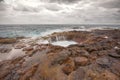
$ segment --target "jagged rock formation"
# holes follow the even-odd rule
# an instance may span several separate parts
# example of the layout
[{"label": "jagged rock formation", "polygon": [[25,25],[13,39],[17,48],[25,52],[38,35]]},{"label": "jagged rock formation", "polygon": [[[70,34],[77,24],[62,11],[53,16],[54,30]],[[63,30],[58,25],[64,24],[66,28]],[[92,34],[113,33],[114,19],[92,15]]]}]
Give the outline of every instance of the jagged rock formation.
[{"label": "jagged rock formation", "polygon": [[[4,60],[0,62],[0,80],[120,80],[120,68],[119,70],[120,64],[120,38],[119,33],[120,35],[120,30],[95,30],[90,32],[73,31],[71,32],[55,33],[49,36],[52,40],[54,36],[64,35],[64,38],[65,36],[67,40],[73,40],[79,42],[77,43],[79,44],[67,46],[69,47],[54,46],[50,44],[39,44],[33,43],[28,46],[24,44],[20,44],[20,42],[11,43],[14,47],[18,49],[22,49],[25,54],[19,57],[15,57],[11,59],[7,60]],[[7,45],[9,44],[5,44],[3,45]]]}]

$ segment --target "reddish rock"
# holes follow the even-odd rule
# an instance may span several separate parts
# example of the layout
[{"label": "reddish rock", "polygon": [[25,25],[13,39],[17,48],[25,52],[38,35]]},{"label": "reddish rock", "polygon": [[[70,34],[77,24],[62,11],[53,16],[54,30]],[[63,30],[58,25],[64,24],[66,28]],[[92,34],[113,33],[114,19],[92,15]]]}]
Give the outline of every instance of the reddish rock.
[{"label": "reddish rock", "polygon": [[31,51],[27,51],[26,54],[30,57],[35,54],[38,50],[29,50]]},{"label": "reddish rock", "polygon": [[63,65],[63,68],[62,69],[64,73],[68,75],[69,74],[73,71],[74,71],[75,67],[74,60],[71,58],[70,58],[66,61],[65,62]]},{"label": "reddish rock", "polygon": [[35,73],[39,65],[37,64],[33,65],[29,70],[25,71],[25,72],[22,77],[21,76],[19,80],[31,80],[31,78]]},{"label": "reddish rock", "polygon": [[70,54],[71,53],[67,50],[61,50],[63,51],[56,53],[58,54],[54,54],[54,57],[51,58],[53,59],[51,63],[53,65],[57,64],[61,64],[65,62],[63,61],[65,61],[69,58]]},{"label": "reddish rock", "polygon": [[75,59],[75,64],[78,65],[84,66],[87,65],[87,64],[89,60],[85,57],[75,57],[74,61]]},{"label": "reddish rock", "polygon": [[[86,43],[82,42],[84,43],[82,45],[76,44],[78,45],[72,45],[68,47],[64,48],[65,47],[54,46],[49,44],[37,45],[34,48],[36,49],[29,48],[25,46],[25,44],[21,42],[17,43],[16,44],[17,48],[20,49],[24,48],[26,51],[26,55],[13,59],[13,58],[8,60],[0,61],[0,80],[120,80],[120,69],[119,47],[120,47],[118,43],[120,40],[119,33],[120,35],[120,30],[105,30],[106,31],[102,30],[98,31],[92,31],[87,33],[83,31],[84,32],[78,31],[67,32],[59,33],[54,33],[54,34],[50,36],[54,36],[53,40],[57,39],[55,37],[60,35],[60,37],[62,36],[66,36],[66,39],[69,40],[78,40],[78,42],[81,42],[82,38],[84,40],[85,38]],[[107,38],[102,38],[100,37],[104,35],[109,37]],[[87,41],[88,37],[89,39],[90,42],[87,42]],[[4,48],[1,44],[0,46],[2,46],[2,50]],[[32,47],[35,46],[35,45],[31,45]],[[93,35],[89,34],[92,33]],[[0,55],[5,55],[3,54],[2,54]],[[7,49],[9,48],[8,46]],[[116,45],[116,49],[115,47]]]},{"label": "reddish rock", "polygon": [[90,44],[98,42],[105,40],[106,39],[102,36],[91,36],[93,37],[89,37],[84,43]]},{"label": "reddish rock", "polygon": [[0,44],[12,44],[17,42],[17,39],[11,38],[0,38]]}]

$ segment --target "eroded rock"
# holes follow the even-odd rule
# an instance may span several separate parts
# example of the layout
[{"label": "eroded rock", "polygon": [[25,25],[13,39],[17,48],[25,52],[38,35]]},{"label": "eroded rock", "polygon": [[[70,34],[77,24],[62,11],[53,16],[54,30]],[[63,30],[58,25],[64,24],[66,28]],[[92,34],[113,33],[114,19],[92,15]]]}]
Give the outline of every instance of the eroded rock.
[{"label": "eroded rock", "polygon": [[85,57],[75,57],[74,61],[75,59],[75,63],[78,67],[79,64],[79,66],[83,66],[87,65],[89,60]]},{"label": "eroded rock", "polygon": [[[97,30],[89,32],[79,31],[66,32],[60,33],[55,33],[46,37],[46,39],[51,37],[53,41],[56,41],[56,35],[57,37],[60,35],[59,39],[63,39],[60,37],[64,35],[67,40],[72,40],[76,41],[81,44],[71,45],[67,47],[54,46],[50,44],[37,44],[31,45],[23,42],[19,42],[14,44],[17,50],[24,50],[22,51],[26,53],[26,55],[19,57],[19,56],[15,58],[11,58],[8,60],[4,60],[0,62],[0,80],[119,80],[120,78],[120,69],[119,46],[118,42],[120,41],[120,36],[119,38],[120,31],[118,30]],[[8,43],[3,45],[0,45],[1,52],[9,52],[9,50],[7,50],[12,48],[10,47],[5,47]],[[2,43],[6,43],[9,40],[5,40],[5,42],[3,40]],[[13,44],[10,40],[10,44]],[[31,41],[34,42],[36,41]]]}]

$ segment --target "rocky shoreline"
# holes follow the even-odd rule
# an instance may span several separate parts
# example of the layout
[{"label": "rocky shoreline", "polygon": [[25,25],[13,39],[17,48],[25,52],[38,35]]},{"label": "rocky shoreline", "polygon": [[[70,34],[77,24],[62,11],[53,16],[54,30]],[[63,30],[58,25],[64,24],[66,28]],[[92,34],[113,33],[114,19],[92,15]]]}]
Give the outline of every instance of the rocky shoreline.
[{"label": "rocky shoreline", "polygon": [[[103,30],[83,31],[74,31],[62,32],[54,33],[50,35],[40,38],[33,39],[27,38],[0,38],[0,80],[120,80],[120,68],[119,70],[120,64],[120,32],[119,28],[114,30]],[[77,44],[71,45],[64,47],[50,44],[53,42],[58,41],[60,40],[64,40],[73,41],[77,42]],[[43,40],[48,40],[48,44],[41,44],[38,42],[42,39]]]}]

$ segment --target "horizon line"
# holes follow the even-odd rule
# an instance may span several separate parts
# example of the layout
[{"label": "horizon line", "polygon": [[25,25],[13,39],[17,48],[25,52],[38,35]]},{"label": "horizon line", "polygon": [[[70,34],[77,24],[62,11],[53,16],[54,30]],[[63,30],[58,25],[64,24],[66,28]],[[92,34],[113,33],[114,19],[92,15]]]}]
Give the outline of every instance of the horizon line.
[{"label": "horizon line", "polygon": [[120,25],[120,24],[116,24],[104,23],[94,23],[82,24],[66,24],[62,23],[64,24],[0,24],[1,25]]}]

